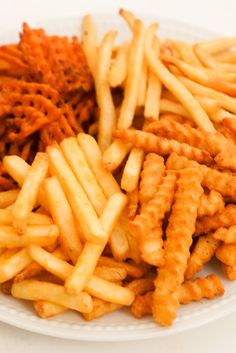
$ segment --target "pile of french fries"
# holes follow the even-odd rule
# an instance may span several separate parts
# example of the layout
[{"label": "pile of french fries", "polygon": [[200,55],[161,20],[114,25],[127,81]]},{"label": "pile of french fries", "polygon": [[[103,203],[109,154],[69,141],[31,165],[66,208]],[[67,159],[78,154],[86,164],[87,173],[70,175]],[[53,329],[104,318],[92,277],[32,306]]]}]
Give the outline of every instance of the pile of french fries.
[{"label": "pile of french fries", "polygon": [[[90,14],[84,17],[82,28],[82,43],[89,67],[93,75],[100,120],[89,127],[90,134],[97,135],[97,139],[81,132],[77,137],[66,138],[61,143],[48,146],[45,153],[38,152],[31,166],[18,156],[5,156],[3,160],[4,169],[16,182],[20,188],[0,193],[0,281],[2,291],[20,299],[32,301],[37,314],[44,319],[69,310],[77,310],[87,320],[98,318],[128,305],[136,319],[151,313],[156,322],[163,326],[171,325],[181,304],[213,298],[224,294],[224,287],[216,274],[200,277],[195,276],[213,257],[217,258],[227,279],[236,280],[236,56],[233,48],[236,44],[236,37],[216,39],[191,45],[182,41],[162,40],[156,35],[157,23],[147,27],[129,11],[119,10],[130,30],[132,38],[115,46],[116,31],[107,32],[99,44],[94,22]],[[120,99],[113,98],[120,91]]]}]

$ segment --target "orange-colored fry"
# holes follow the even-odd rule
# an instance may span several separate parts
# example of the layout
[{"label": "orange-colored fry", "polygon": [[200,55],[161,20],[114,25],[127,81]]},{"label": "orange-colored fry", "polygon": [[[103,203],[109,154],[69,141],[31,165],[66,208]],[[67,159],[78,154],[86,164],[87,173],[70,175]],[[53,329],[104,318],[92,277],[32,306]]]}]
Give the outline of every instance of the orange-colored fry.
[{"label": "orange-colored fry", "polygon": [[200,205],[198,211],[198,217],[208,216],[212,216],[216,213],[218,212],[222,212],[224,208],[224,201],[222,195],[218,192],[214,190],[211,190],[208,194],[204,193],[201,198],[200,203]]}]

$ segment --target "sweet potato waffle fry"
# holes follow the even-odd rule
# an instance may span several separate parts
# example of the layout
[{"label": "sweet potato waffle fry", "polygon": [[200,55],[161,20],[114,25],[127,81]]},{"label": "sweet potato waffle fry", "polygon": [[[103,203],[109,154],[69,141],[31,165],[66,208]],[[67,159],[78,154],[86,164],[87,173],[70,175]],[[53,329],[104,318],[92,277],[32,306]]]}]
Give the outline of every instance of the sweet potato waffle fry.
[{"label": "sweet potato waffle fry", "polygon": [[224,295],[224,287],[216,273],[202,278],[200,272],[213,258],[220,262],[222,273],[230,281],[236,280],[236,87],[234,38],[225,38],[193,44],[177,41],[160,39],[156,32],[158,24],[147,26],[131,12],[121,9],[120,14],[131,32],[130,40],[116,44],[116,31],[108,31],[99,42],[93,17],[85,15],[82,25],[82,42],[76,37],[49,36],[43,29],[32,29],[25,23],[18,43],[0,46],[0,290],[17,298],[32,301],[36,313],[42,318],[54,317],[68,310],[79,311],[87,322],[129,305],[136,319],[151,313],[156,323],[165,326],[172,325],[180,305]]}]

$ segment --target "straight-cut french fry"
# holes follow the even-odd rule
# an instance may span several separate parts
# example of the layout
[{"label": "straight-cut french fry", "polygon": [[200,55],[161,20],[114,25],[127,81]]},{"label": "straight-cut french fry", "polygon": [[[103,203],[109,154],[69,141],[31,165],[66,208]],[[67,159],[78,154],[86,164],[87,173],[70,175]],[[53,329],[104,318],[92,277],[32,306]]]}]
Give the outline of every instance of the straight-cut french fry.
[{"label": "straight-cut french fry", "polygon": [[108,80],[111,87],[116,87],[122,85],[126,78],[127,72],[127,66],[129,49],[130,42],[126,41],[119,46],[116,56],[109,71]]},{"label": "straight-cut french fry", "polygon": [[58,304],[53,303],[43,300],[38,300],[33,303],[34,308],[38,315],[40,317],[45,319],[46,318],[52,317],[56,315],[60,314],[66,311],[67,309],[67,308]]},{"label": "straight-cut french fry", "polygon": [[6,282],[6,281],[11,279],[12,278],[18,273],[20,272],[32,262],[32,260],[29,254],[28,253],[27,249],[23,249],[8,258],[0,262],[0,283]]},{"label": "straight-cut french fry", "polygon": [[136,107],[138,94],[138,89],[140,80],[143,58],[143,51],[145,32],[144,26],[140,20],[135,20],[132,30],[133,32],[133,38],[130,45],[130,49],[128,61],[128,69],[124,93],[124,98],[122,103],[118,120],[118,128],[129,128],[132,123]]},{"label": "straight-cut french fry", "polygon": [[48,301],[57,304],[61,305],[67,308],[81,312],[90,312],[92,309],[92,300],[89,294],[82,292],[77,295],[69,295],[65,292],[64,287],[59,285],[47,282],[35,280],[25,280],[18,283],[14,283],[12,287],[12,295],[17,298],[21,299],[34,300],[32,301],[43,300]]},{"label": "straight-cut french fry", "polygon": [[71,275],[67,279],[65,284],[66,290],[70,293],[79,293],[85,286],[89,279],[93,273],[98,261],[98,260],[102,253],[111,233],[115,226],[127,202],[127,198],[124,194],[116,193],[109,199],[107,204],[100,218],[102,226],[106,233],[107,238],[104,244],[98,245],[96,244],[86,243],[80,256],[79,257],[74,270]]},{"label": "straight-cut french fry", "polygon": [[111,58],[112,52],[113,43],[117,34],[114,30],[105,34],[101,44],[98,49],[98,53],[96,66],[95,71],[95,82],[96,96],[99,109],[98,136],[98,143],[102,151],[106,150],[112,142],[112,132],[114,131],[116,123],[116,113],[115,108],[108,81],[108,77]]},{"label": "straight-cut french fry", "polygon": [[[52,224],[52,220],[51,217],[48,216],[43,214],[33,212],[29,214],[28,224],[31,225],[48,225]],[[8,209],[0,209],[0,226],[11,226],[12,224],[12,210]]]},{"label": "straight-cut french fry", "polygon": [[61,142],[60,146],[64,155],[74,174],[83,188],[86,194],[97,213],[99,215],[101,214],[105,206],[106,202],[106,198],[96,179],[95,175],[92,172],[87,162],[85,157],[78,144],[76,138],[70,137]]},{"label": "straight-cut french fry", "polygon": [[28,221],[28,217],[34,206],[36,202],[40,187],[47,174],[49,164],[47,155],[44,153],[40,153],[38,152],[28,173],[21,190],[14,205],[12,212],[13,222],[13,226],[19,234],[22,234],[26,228]]},{"label": "straight-cut french fry", "polygon": [[111,172],[118,168],[125,158],[131,149],[131,144],[125,144],[118,140],[115,140],[104,153],[103,156],[103,162],[106,169]]},{"label": "straight-cut french fry", "polygon": [[108,281],[114,282],[118,282],[123,280],[125,279],[127,275],[127,270],[126,272],[125,268],[117,267],[99,266],[95,269],[94,273],[95,275]]},{"label": "straight-cut french fry", "polygon": [[87,15],[83,17],[82,26],[82,45],[86,58],[89,68],[93,75],[94,77],[95,73],[95,68],[97,60],[97,48],[98,44],[97,33],[95,24],[91,15]]},{"label": "straight-cut french fry", "polygon": [[133,148],[130,153],[128,159],[124,168],[122,177],[121,182],[121,188],[126,191],[130,192],[134,191],[138,184],[144,158],[144,151],[141,149],[137,148]]},{"label": "straight-cut french fry", "polygon": [[46,179],[44,183],[44,187],[46,195],[52,216],[55,223],[57,225],[60,232],[61,241],[64,249],[69,257],[75,264],[82,250],[82,246],[80,240],[78,229],[75,224],[74,217],[70,206],[67,200],[59,182],[56,177],[52,177]]},{"label": "straight-cut french fry", "polygon": [[166,67],[162,63],[158,57],[156,57],[155,53],[152,47],[155,33],[157,26],[154,24],[149,27],[146,33],[145,42],[145,56],[151,69],[158,78],[162,81],[163,85],[167,87],[178,99],[189,112],[197,125],[205,130],[214,132],[215,130],[213,125],[209,119],[207,115],[200,105],[192,95],[176,77],[170,73]]},{"label": "straight-cut french fry", "polygon": [[0,226],[0,247],[8,248],[21,247],[27,246],[28,244],[33,243],[37,244],[41,246],[46,246],[53,245],[56,241],[59,235],[58,227],[54,225],[33,225],[27,227],[23,234],[20,237],[17,233],[12,227],[8,226]]},{"label": "straight-cut french fry", "polygon": [[5,208],[9,206],[15,202],[18,196],[20,190],[18,189],[12,189],[14,190],[9,190],[0,192],[0,209]]},{"label": "straight-cut french fry", "polygon": [[97,216],[95,211],[92,206],[87,197],[81,186],[74,175],[63,156],[61,150],[56,146],[48,146],[47,151],[49,157],[50,163],[53,173],[57,176],[65,194],[69,202],[74,214],[77,219],[86,238],[91,241],[99,243],[103,243],[106,238],[106,235]]},{"label": "straight-cut french fry", "polygon": [[121,308],[122,306],[122,305],[111,303],[97,298],[93,298],[93,309],[90,313],[84,314],[83,313],[83,318],[88,321],[90,321],[103,316],[106,314],[111,313]]},{"label": "straight-cut french fry", "polygon": [[85,156],[87,162],[89,166],[93,172],[96,177],[97,181],[102,189],[107,198],[108,198],[117,192],[120,192],[120,188],[118,184],[112,174],[105,169],[102,159],[101,151],[100,151],[96,141],[93,137],[87,134],[81,133],[77,137],[77,141]]},{"label": "straight-cut french fry", "polygon": [[198,45],[200,48],[208,53],[213,54],[224,51],[230,48],[230,47],[234,47],[236,44],[236,37],[223,37],[221,38],[215,38],[217,39],[203,41],[198,43]]},{"label": "straight-cut french fry", "polygon": [[147,90],[146,95],[146,99],[144,113],[145,118],[151,119],[154,120],[158,120],[161,107],[160,103],[160,99],[162,88],[162,84],[158,77],[150,70],[148,70]]},{"label": "straight-cut french fry", "polygon": [[174,48],[176,49],[180,56],[185,62],[195,66],[200,67],[202,66],[199,60],[195,54],[193,48],[193,46],[183,41],[174,41],[173,44]]}]

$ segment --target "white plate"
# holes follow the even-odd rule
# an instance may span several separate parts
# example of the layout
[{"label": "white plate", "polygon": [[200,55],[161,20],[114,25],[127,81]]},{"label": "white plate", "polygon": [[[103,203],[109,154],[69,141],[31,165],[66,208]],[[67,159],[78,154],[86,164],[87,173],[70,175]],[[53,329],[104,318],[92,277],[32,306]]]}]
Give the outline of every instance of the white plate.
[{"label": "white plate", "polygon": [[[151,317],[146,317],[141,320],[134,319],[126,309],[106,316],[89,323],[85,321],[75,312],[68,312],[59,316],[46,320],[41,319],[37,317],[29,303],[11,298],[0,293],[0,320],[11,325],[31,331],[47,335],[76,340],[97,341],[121,341],[145,339],[153,337],[165,336],[184,331],[202,325],[231,313],[236,310],[236,282],[234,283],[224,280],[217,264],[206,265],[203,274],[212,273],[217,273],[223,280],[225,287],[225,293],[224,297],[209,301],[205,300],[200,303],[192,303],[186,306],[182,306],[178,312],[178,317],[172,327],[168,328],[161,328],[154,323]],[[188,41],[195,41],[214,37],[213,33],[196,27],[179,22],[150,16],[142,19],[146,22],[150,22],[159,20],[160,24],[160,33],[162,37],[167,37],[181,39]],[[70,35],[79,33],[81,18],[71,18],[67,19],[55,20],[48,22],[41,22],[37,24],[43,26],[49,33]],[[117,28],[120,34],[120,38],[128,37],[129,33],[124,23],[119,17],[112,14],[94,16],[101,35],[105,30]],[[8,33],[2,34],[1,42],[8,42],[17,38],[16,32],[20,29]]]}]

